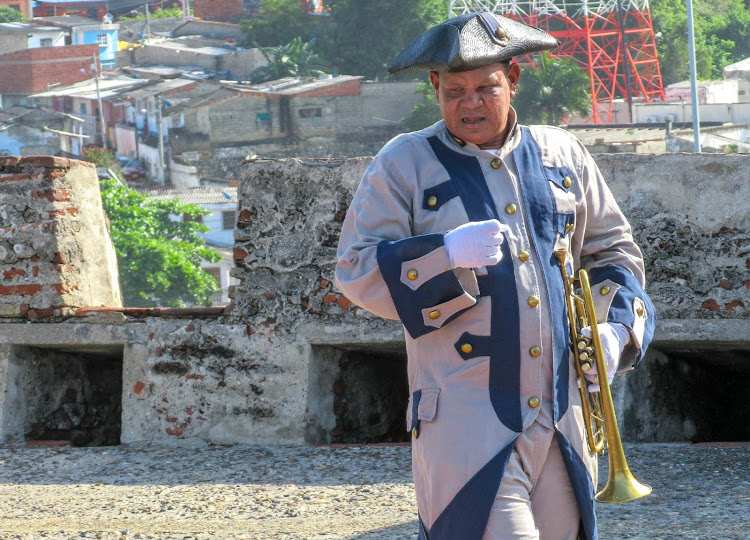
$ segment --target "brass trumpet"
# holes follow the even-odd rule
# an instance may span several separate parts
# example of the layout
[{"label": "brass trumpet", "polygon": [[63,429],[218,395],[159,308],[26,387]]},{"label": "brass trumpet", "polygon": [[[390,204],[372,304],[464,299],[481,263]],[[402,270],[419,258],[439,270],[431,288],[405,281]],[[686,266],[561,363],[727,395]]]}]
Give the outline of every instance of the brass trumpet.
[{"label": "brass trumpet", "polygon": [[[615,413],[596,317],[592,295],[587,272],[583,268],[579,272],[580,295],[576,294],[574,277],[568,275],[566,263],[567,250],[556,250],[555,254],[560,266],[565,292],[566,305],[570,327],[571,337],[575,350],[578,387],[581,398],[587,442],[591,452],[598,453],[607,448],[609,461],[609,476],[605,486],[595,497],[597,501],[604,503],[616,503],[627,502],[644,497],[651,493],[652,488],[637,481],[630,472],[625,456]],[[598,393],[589,393],[584,375],[593,365],[596,365],[600,389]],[[588,339],[580,334],[580,329],[590,325],[592,337]]]}]

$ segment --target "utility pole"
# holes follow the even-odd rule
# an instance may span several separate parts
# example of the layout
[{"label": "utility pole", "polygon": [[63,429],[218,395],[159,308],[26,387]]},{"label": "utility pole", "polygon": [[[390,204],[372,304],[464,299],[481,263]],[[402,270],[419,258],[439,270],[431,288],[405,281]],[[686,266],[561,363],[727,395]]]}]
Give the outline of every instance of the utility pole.
[{"label": "utility pole", "polygon": [[146,24],[146,31],[145,42],[148,43],[150,36],[150,27],[149,10],[149,6],[148,4],[144,4],[144,8]]},{"label": "utility pole", "polygon": [[99,76],[97,66],[97,62],[96,55],[93,56],[92,70],[94,74],[99,114],[100,121],[101,125],[102,137],[102,145],[103,149],[107,150],[106,131],[106,126],[104,118],[104,113],[101,98],[99,83]]},{"label": "utility pole", "polygon": [[693,15],[692,0],[687,0],[687,15],[688,37],[691,84],[692,110],[692,123],[694,138],[694,153],[701,153],[700,136],[700,125],[698,103],[697,84],[696,61],[695,55],[694,32]]},{"label": "utility pole", "polygon": [[160,95],[155,95],[155,101],[157,121],[159,160],[160,166],[162,173],[162,179],[165,179],[165,172],[166,167],[164,161],[163,121],[162,116],[162,101]]}]

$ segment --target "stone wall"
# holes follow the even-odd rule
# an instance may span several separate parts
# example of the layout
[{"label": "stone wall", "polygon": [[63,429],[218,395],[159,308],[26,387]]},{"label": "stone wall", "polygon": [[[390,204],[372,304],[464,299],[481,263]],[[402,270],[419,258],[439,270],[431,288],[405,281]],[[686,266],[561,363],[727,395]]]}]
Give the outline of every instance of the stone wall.
[{"label": "stone wall", "polygon": [[61,158],[31,156],[24,158],[0,158],[0,313],[1,317],[27,317],[32,320],[71,312],[72,308],[83,306],[122,306],[116,258],[107,229],[107,223],[102,207],[96,170],[92,164]]},{"label": "stone wall", "polygon": [[[41,435],[31,426],[71,425],[70,430],[84,429],[71,408],[82,406],[83,396],[103,393],[92,380],[72,387],[70,372],[87,381],[98,376],[88,368],[92,362],[121,363],[122,382],[120,440],[127,443],[181,444],[375,442],[406,440],[404,416],[407,396],[403,331],[397,322],[380,320],[343,297],[333,284],[336,246],[347,207],[370,158],[257,160],[242,167],[232,274],[241,281],[233,290],[233,304],[225,308],[191,309],[86,308],[81,298],[68,294],[54,298],[67,308],[42,313],[31,311],[37,297],[15,297],[7,305],[26,302],[30,308],[16,311],[0,325],[0,442],[15,442]],[[598,156],[598,161],[645,254],[649,284],[660,318],[651,352],[638,369],[617,377],[613,391],[624,440],[749,440],[750,410],[739,397],[750,382],[750,329],[747,306],[750,301],[750,272],[747,157],[707,155],[620,156]],[[5,162],[0,175],[0,195],[14,203],[3,206],[6,239],[23,231],[37,240],[38,260],[23,259],[8,242],[0,268],[4,287],[26,286],[28,277],[53,280],[61,268],[75,277],[91,256],[71,247],[68,262],[54,262],[69,236],[48,240],[31,232],[53,212],[57,220],[72,218],[68,209],[79,205],[73,189],[94,170],[67,160],[68,169],[55,160],[46,168],[11,169],[21,162]],[[92,414],[85,429],[99,434],[107,420]],[[35,409],[33,396],[47,393],[56,396],[48,405]],[[75,232],[80,224],[64,221],[52,228]],[[101,230],[85,238],[108,237],[97,209]],[[111,402],[91,404],[95,410],[111,410]],[[66,363],[69,368],[53,372],[55,363]],[[5,289],[21,295],[27,289]],[[41,387],[31,393],[29,381]]]}]

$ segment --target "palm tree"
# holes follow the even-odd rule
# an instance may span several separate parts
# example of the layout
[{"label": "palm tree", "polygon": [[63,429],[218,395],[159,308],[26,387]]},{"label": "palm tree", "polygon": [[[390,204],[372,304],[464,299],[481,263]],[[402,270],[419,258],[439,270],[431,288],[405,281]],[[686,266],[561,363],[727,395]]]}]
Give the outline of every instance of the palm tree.
[{"label": "palm tree", "polygon": [[566,115],[573,113],[586,114],[590,111],[591,100],[589,75],[571,58],[554,58],[543,52],[534,67],[523,66],[517,92],[513,104],[518,112],[520,122],[527,124],[542,124],[557,125],[561,123]]},{"label": "palm tree", "polygon": [[286,77],[298,77],[317,76],[326,72],[327,66],[312,49],[312,42],[303,43],[301,37],[296,37],[288,44],[275,47],[258,47],[268,63],[264,66],[256,69],[251,73],[251,83],[256,84]]}]

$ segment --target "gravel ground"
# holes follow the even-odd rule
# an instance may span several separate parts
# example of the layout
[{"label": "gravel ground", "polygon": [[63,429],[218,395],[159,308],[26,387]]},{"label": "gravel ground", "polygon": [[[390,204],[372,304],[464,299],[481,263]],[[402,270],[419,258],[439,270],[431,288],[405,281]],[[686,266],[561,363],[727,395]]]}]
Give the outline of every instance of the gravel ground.
[{"label": "gravel ground", "polygon": [[[410,473],[410,448],[406,446],[318,447],[254,447],[250,446],[179,448],[122,446],[95,448],[46,448],[0,447],[0,539],[70,539],[74,538],[202,540],[215,539],[331,539],[370,540],[415,538],[417,514]],[[604,539],[669,540],[676,539],[750,539],[750,445],[682,445],[644,444],[626,446],[629,463],[638,479],[653,486],[654,494],[642,500],[622,505],[599,505],[600,536]],[[606,479],[606,465],[599,473]]]}]

